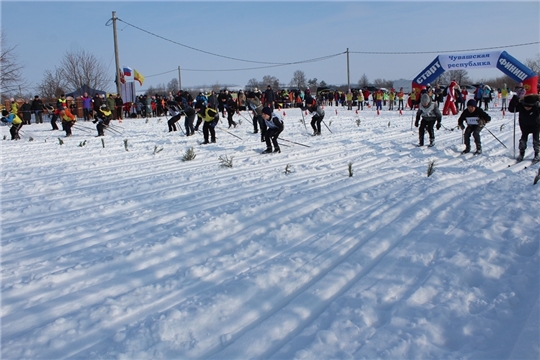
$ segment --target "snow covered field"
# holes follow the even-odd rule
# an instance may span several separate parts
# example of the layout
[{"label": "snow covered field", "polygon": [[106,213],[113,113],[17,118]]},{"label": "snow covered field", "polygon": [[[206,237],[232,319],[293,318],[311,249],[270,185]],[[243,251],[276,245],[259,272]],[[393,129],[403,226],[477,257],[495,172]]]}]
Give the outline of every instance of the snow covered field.
[{"label": "snow covered field", "polygon": [[[540,165],[524,168],[530,160],[513,166],[513,114],[490,111],[493,121],[487,126],[509,149],[505,149],[490,133],[482,131],[484,155],[459,155],[463,147],[456,116],[445,116],[434,148],[416,148],[417,128],[411,129],[411,112],[365,110],[357,114],[344,108],[327,107],[323,135],[314,138],[305,132],[300,109],[286,109],[284,139],[311,146],[305,147],[282,140],[282,154],[259,155],[265,147],[247,120],[237,115],[243,124],[229,131],[241,140],[217,129],[217,144],[199,145],[202,135],[186,138],[180,132],[168,134],[165,118],[132,119],[113,124],[122,134],[107,132],[102,144],[92,123],[77,122],[91,130],[74,129],[70,139],[46,124],[23,126],[22,141],[9,141],[8,127],[2,127],[2,252],[1,358],[6,359],[415,359],[539,359],[539,298],[540,186],[532,183]],[[193,145],[197,157],[191,161],[181,161],[187,149]],[[233,168],[222,167],[219,157],[232,158]],[[426,173],[429,161],[435,160],[435,171],[429,178]],[[529,139],[528,159],[532,158],[532,145]]]}]

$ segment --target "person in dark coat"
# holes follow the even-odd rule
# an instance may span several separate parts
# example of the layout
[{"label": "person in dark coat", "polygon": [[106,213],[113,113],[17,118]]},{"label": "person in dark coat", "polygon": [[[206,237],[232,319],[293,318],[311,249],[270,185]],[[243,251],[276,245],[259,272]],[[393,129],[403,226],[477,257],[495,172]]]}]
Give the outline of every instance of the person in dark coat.
[{"label": "person in dark coat", "polygon": [[19,110],[21,112],[22,116],[23,124],[28,125],[32,124],[31,123],[32,113],[32,109],[31,104],[30,104],[28,99],[25,99],[24,103],[21,106]]},{"label": "person in dark coat", "polygon": [[314,132],[313,135],[321,135],[321,123],[324,119],[325,113],[320,105],[314,98],[310,97],[310,100],[306,100],[306,108],[301,110],[306,110],[312,115],[311,126]]},{"label": "person in dark coat", "polygon": [[[267,149],[263,151],[263,154],[266,154],[274,152],[281,153],[280,148],[277,140],[284,127],[283,121],[280,115],[276,113],[269,107],[264,107],[262,110],[262,116],[266,124],[267,128],[265,135],[265,140],[267,147]],[[274,146],[274,150],[272,150],[272,145]]]},{"label": "person in dark coat", "polygon": [[175,101],[168,101],[167,106],[167,110],[171,117],[167,122],[168,126],[168,131],[170,132],[177,131],[176,123],[180,120],[182,113],[181,109]]},{"label": "person in dark coat", "polygon": [[[482,153],[480,133],[487,122],[491,121],[491,117],[483,110],[477,106],[476,100],[472,99],[467,102],[467,108],[463,111],[458,119],[458,125],[463,131],[465,128],[464,137],[464,142],[466,147],[462,154],[470,153],[470,137],[472,133],[476,146],[475,156]],[[467,129],[462,123],[466,121],[467,123]]]},{"label": "person in dark coat", "polygon": [[98,132],[97,138],[98,137],[104,136],[104,130],[108,127],[113,116],[113,112],[109,109],[107,105],[103,104],[99,110],[94,115],[95,119],[92,123],[97,123],[96,128]]},{"label": "person in dark coat", "polygon": [[249,108],[253,111],[254,115],[252,120],[254,128],[254,133],[258,133],[258,126],[261,130],[261,142],[264,142],[264,136],[266,129],[266,125],[264,120],[262,116],[262,112],[263,106],[259,98],[255,92],[249,92],[247,95],[247,104]]},{"label": "person in dark coat", "polygon": [[195,127],[195,131],[198,131],[200,124],[204,122],[203,127],[203,132],[204,140],[203,144],[209,144],[209,135],[212,143],[216,143],[215,127],[219,121],[219,113],[215,110],[211,108],[207,108],[204,104],[197,102],[195,105],[195,111],[198,117],[197,123]]},{"label": "person in dark coat", "polygon": [[229,127],[230,129],[232,125],[233,126],[236,127],[237,123],[233,120],[233,116],[236,112],[238,108],[236,103],[232,97],[228,99],[227,104],[226,111],[227,109],[227,116]]},{"label": "person in dark coat", "polygon": [[43,123],[43,119],[42,117],[44,109],[44,105],[43,102],[38,95],[36,95],[33,100],[31,106],[31,110],[34,112],[35,116],[35,120],[36,124],[41,123]]},{"label": "person in dark coat", "polygon": [[274,107],[275,97],[274,91],[273,91],[271,86],[269,85],[268,84],[266,91],[265,89],[264,96],[265,100],[264,105],[272,109],[273,111]]},{"label": "person in dark coat", "polygon": [[418,146],[424,146],[424,139],[425,131],[427,130],[429,137],[430,142],[428,146],[430,147],[434,146],[435,138],[434,126],[436,122],[437,131],[441,126],[442,115],[437,105],[431,98],[427,93],[421,95],[421,99],[416,116],[415,126],[419,128],[419,141]]},{"label": "person in dark coat", "polygon": [[183,112],[185,116],[185,122],[186,136],[189,136],[194,135],[195,130],[194,127],[194,122],[196,115],[196,114],[195,110],[186,103],[183,108]]},{"label": "person in dark coat", "polygon": [[540,161],[540,142],[539,138],[540,128],[540,96],[536,94],[525,95],[521,101],[518,95],[514,95],[508,106],[508,111],[510,112],[519,114],[519,124],[522,134],[519,143],[519,155],[516,160],[518,161],[522,161],[525,155],[525,151],[527,147],[527,143],[529,134],[533,135],[532,136],[534,153],[534,157],[533,161]]}]

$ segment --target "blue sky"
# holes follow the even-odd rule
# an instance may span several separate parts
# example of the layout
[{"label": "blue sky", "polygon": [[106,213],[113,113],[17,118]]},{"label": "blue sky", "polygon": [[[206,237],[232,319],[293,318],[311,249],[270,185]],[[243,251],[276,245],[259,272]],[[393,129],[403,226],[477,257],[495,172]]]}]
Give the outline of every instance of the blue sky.
[{"label": "blue sky", "polygon": [[[364,73],[370,81],[377,79],[413,79],[442,51],[470,50],[497,47],[521,61],[534,58],[540,51],[540,44],[514,47],[508,46],[540,41],[540,3],[536,1],[515,2],[487,1],[462,2],[422,1],[335,2],[305,1],[288,2],[240,1],[189,2],[185,1],[149,2],[137,1],[99,2],[93,1],[53,2],[5,1],[1,2],[2,32],[6,33],[9,45],[17,45],[16,52],[24,67],[24,77],[32,87],[41,82],[45,70],[54,71],[66,52],[83,49],[97,57],[110,72],[113,80],[115,67],[113,29],[106,25],[114,10],[120,20],[117,24],[120,64],[136,69],[147,78],[142,88],[168,83],[172,78],[178,78],[178,65],[182,70],[182,87],[221,84],[235,84],[243,87],[252,77],[260,81],[266,75],[274,76],[287,85],[296,70],[302,70],[308,79],[316,78],[331,84],[347,84],[347,59],[345,53],[322,61],[275,67],[253,62],[287,63],[312,59],[343,53],[349,48],[350,82],[355,85]],[[495,69],[468,72],[474,80],[502,75]],[[421,54],[362,54],[357,52],[432,52]],[[214,56],[188,48],[189,47],[224,56]],[[232,60],[224,57],[248,60],[252,62]],[[112,83],[109,90],[116,89]]]}]

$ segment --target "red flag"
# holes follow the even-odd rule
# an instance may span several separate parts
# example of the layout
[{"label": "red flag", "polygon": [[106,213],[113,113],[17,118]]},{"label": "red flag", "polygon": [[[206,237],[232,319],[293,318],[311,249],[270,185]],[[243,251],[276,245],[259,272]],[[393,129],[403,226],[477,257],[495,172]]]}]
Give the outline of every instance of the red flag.
[{"label": "red flag", "polygon": [[122,70],[120,69],[119,68],[119,73],[120,81],[123,85],[124,84],[126,83],[124,74]]}]

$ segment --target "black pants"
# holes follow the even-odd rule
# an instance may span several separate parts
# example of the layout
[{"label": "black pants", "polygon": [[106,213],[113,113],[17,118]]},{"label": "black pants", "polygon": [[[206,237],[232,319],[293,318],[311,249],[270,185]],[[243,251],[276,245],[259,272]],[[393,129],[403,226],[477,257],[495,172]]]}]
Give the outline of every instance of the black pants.
[{"label": "black pants", "polygon": [[216,141],[215,132],[215,127],[217,123],[215,122],[208,122],[204,121],[203,128],[203,134],[205,143],[208,143],[209,137],[210,135],[211,139],[211,143]]},{"label": "black pants", "polygon": [[483,127],[478,125],[470,125],[465,129],[464,136],[464,144],[465,142],[466,149],[470,149],[470,137],[472,133],[474,140],[477,150],[481,150],[481,142],[480,133]]},{"label": "black pants", "polygon": [[19,131],[20,129],[23,125],[23,123],[15,125],[16,124],[12,124],[10,128],[11,140],[16,140],[20,139]]},{"label": "black pants", "polygon": [[194,134],[194,120],[196,115],[194,114],[195,115],[187,116],[185,117],[185,121],[186,135],[189,136]]},{"label": "black pants", "polygon": [[321,117],[316,115],[312,117],[311,125],[313,129],[315,134],[321,134],[321,123],[324,117]]},{"label": "black pants", "polygon": [[430,142],[431,142],[435,140],[434,127],[435,121],[427,121],[423,119],[422,119],[420,123],[419,132],[419,145],[423,145],[424,143],[424,138],[426,130],[428,131]]},{"label": "black pants", "polygon": [[72,135],[71,128],[73,126],[73,122],[71,121],[62,121],[62,127],[65,132],[66,132],[66,136],[70,136]]},{"label": "black pants", "polygon": [[236,127],[237,123],[233,120],[233,116],[235,112],[233,110],[227,109],[227,116],[229,127],[230,128],[232,126]]},{"label": "black pants", "polygon": [[267,147],[267,149],[272,149],[272,145],[274,146],[274,150],[280,150],[279,145],[277,140],[281,131],[277,128],[268,128],[265,132],[265,137],[264,137]]},{"label": "black pants", "polygon": [[521,137],[519,141],[519,150],[524,152],[527,147],[528,135],[532,134],[533,143],[533,147],[535,154],[536,154],[540,152],[540,142],[539,138],[540,128],[539,126],[532,127],[526,126],[520,126],[521,131],[522,133]]},{"label": "black pants", "polygon": [[53,114],[50,122],[53,130],[59,130],[59,129],[56,122],[58,118],[59,117],[55,114]]},{"label": "black pants", "polygon": [[181,114],[179,114],[174,116],[168,120],[168,126],[169,132],[176,131],[177,131],[176,122],[180,120]]}]

